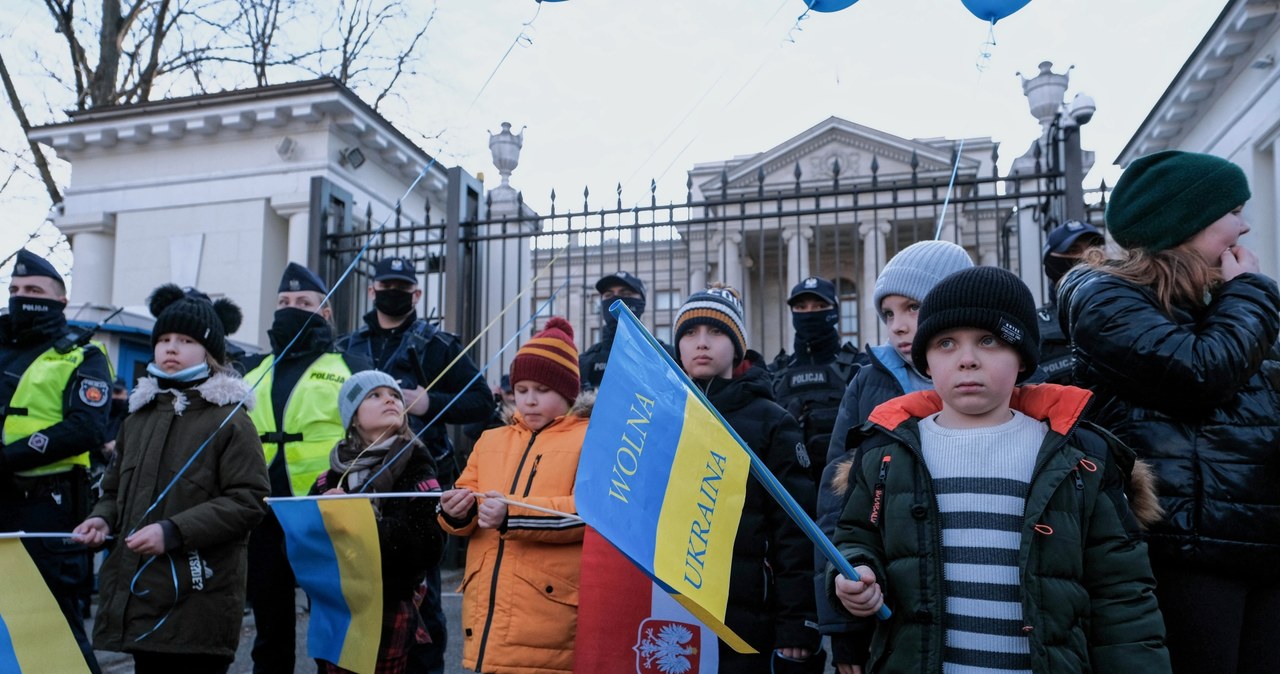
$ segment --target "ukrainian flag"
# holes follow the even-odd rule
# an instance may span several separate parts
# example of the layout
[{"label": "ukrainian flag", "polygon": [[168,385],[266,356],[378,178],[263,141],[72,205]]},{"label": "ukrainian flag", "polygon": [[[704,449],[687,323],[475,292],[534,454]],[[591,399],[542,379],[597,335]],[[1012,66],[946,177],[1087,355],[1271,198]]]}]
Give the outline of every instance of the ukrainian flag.
[{"label": "ukrainian flag", "polygon": [[322,659],[359,674],[373,674],[376,667],[383,620],[381,558],[376,520],[369,499],[321,499],[297,497],[267,499],[284,530],[287,555],[298,582],[312,602],[308,637],[308,656]]},{"label": "ukrainian flag", "polygon": [[610,309],[619,316],[617,332],[584,442],[575,487],[575,500],[580,516],[738,652],[751,653],[755,650],[724,625],[733,549],[745,499],[746,483],[754,457],[665,352],[620,302]]},{"label": "ukrainian flag", "polygon": [[56,672],[73,674],[90,671],[65,617],[19,538],[0,539],[0,672],[7,674]]}]

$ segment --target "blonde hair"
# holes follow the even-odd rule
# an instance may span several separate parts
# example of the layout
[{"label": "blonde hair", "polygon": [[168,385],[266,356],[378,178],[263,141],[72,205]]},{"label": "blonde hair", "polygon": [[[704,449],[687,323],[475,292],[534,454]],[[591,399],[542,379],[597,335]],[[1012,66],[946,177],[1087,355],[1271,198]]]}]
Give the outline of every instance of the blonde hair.
[{"label": "blonde hair", "polygon": [[1212,292],[1221,282],[1221,270],[1211,266],[1196,252],[1183,245],[1154,252],[1141,248],[1122,249],[1119,255],[1113,258],[1103,246],[1087,250],[1082,257],[1083,264],[1150,289],[1156,296],[1157,302],[1167,316],[1173,317],[1174,306],[1194,307],[1206,304],[1206,294]]}]

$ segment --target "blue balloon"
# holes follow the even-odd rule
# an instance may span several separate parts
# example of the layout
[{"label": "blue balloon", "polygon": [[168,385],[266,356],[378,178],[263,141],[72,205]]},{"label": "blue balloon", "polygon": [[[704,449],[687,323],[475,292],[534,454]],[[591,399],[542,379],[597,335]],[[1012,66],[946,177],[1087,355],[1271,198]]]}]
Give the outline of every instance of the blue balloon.
[{"label": "blue balloon", "polygon": [[984,21],[993,23],[1014,13],[1029,3],[1031,0],[961,0],[965,7],[973,14]]},{"label": "blue balloon", "polygon": [[810,10],[827,13],[839,11],[848,8],[858,0],[803,0]]}]

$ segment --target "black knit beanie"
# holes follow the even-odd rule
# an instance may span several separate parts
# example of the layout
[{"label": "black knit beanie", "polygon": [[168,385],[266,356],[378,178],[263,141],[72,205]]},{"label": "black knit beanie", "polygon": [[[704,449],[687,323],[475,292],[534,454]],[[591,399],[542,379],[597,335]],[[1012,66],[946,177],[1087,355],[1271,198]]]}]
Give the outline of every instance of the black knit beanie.
[{"label": "black knit beanie", "polygon": [[174,333],[188,336],[199,342],[218,363],[224,363],[226,358],[226,335],[233,333],[239,328],[242,320],[241,309],[230,300],[222,298],[210,303],[208,296],[195,289],[184,290],[175,284],[166,284],[154,289],[148,300],[149,308],[156,321],[152,330],[152,349],[163,334]]},{"label": "black knit beanie", "polygon": [[1112,190],[1105,217],[1107,228],[1116,242],[1127,249],[1140,248],[1156,252],[1177,246],[1248,200],[1251,194],[1245,173],[1234,163],[1212,155],[1179,151],[1163,151],[1141,157],[1130,163]]},{"label": "black knit beanie", "polygon": [[929,344],[938,333],[955,328],[975,328],[989,331],[1016,349],[1022,361],[1022,369],[1016,383],[1023,383],[1035,370],[1039,361],[1039,333],[1035,302],[1026,284],[1015,274],[997,267],[979,266],[953,273],[939,282],[923,299],[918,315],[918,324],[912,347],[913,363],[919,372],[926,373],[928,365],[926,356]]}]

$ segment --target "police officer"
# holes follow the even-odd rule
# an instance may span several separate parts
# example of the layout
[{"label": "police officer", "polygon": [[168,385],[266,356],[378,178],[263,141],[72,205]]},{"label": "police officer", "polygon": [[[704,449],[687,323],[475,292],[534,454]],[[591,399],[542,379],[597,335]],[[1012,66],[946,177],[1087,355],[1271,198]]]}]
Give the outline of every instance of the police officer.
[{"label": "police officer", "polygon": [[[410,426],[434,455],[441,484],[451,484],[460,469],[444,424],[466,424],[486,421],[493,410],[493,397],[473,361],[463,353],[461,340],[417,315],[416,307],[422,296],[413,262],[403,257],[387,257],[378,261],[368,292],[375,308],[364,316],[365,325],[342,340],[345,354],[369,359],[377,369],[388,373],[400,383],[408,409]],[[448,635],[441,603],[439,566],[427,574],[426,593],[419,609],[433,642],[411,650],[408,671],[412,673],[443,672],[445,651]]]},{"label": "police officer", "polygon": [[[644,282],[639,278],[625,271],[620,271],[605,276],[598,280],[595,287],[600,296],[599,310],[603,320],[603,328],[600,341],[581,353],[579,358],[581,377],[581,387],[583,391],[595,390],[600,386],[611,351],[617,327],[617,318],[608,309],[615,300],[621,300],[637,318],[643,315],[646,305],[646,291]],[[663,347],[674,360],[678,360],[676,353],[672,346],[660,342]]]},{"label": "police officer", "polygon": [[794,286],[788,300],[795,334],[793,355],[774,361],[779,363],[773,377],[774,398],[799,421],[804,432],[807,456],[797,458],[809,469],[816,485],[820,478],[825,463],[829,440],[842,396],[860,361],[860,354],[849,342],[841,343],[838,330],[839,310],[834,284],[823,278],[809,277]]},{"label": "police officer", "polygon": [[[328,469],[330,450],[345,433],[337,402],[341,386],[351,374],[371,367],[366,360],[337,352],[330,308],[324,301],[327,290],[323,281],[306,267],[290,262],[278,287],[277,307],[268,336],[273,351],[242,360],[246,383],[255,387],[256,403],[249,414],[261,436],[274,497],[306,495],[319,473]],[[295,661],[295,579],[285,555],[283,531],[271,510],[249,537],[248,598],[255,615],[256,636],[252,651],[255,674],[292,674]]]},{"label": "police officer", "polygon": [[[68,328],[64,313],[67,297],[63,279],[46,260],[25,250],[18,251],[10,285],[9,313],[0,318],[0,415],[3,420],[3,446],[0,455],[0,527],[3,531],[68,532],[88,515],[90,451],[102,446],[109,417],[112,378],[108,359],[99,345],[87,344]],[[83,545],[56,539],[25,539],[24,544],[62,610],[92,672],[100,672],[84,627],[78,598],[81,584],[92,576],[91,555]]]},{"label": "police officer", "polygon": [[1041,357],[1039,371],[1048,383],[1068,385],[1072,383],[1071,371],[1074,360],[1069,339],[1060,325],[1056,303],[1058,281],[1078,262],[1088,249],[1105,245],[1105,237],[1099,229],[1087,223],[1076,221],[1069,221],[1049,231],[1043,250],[1043,267],[1050,284],[1048,300],[1037,312],[1041,341]]}]

